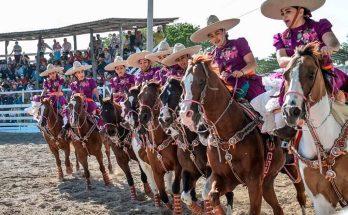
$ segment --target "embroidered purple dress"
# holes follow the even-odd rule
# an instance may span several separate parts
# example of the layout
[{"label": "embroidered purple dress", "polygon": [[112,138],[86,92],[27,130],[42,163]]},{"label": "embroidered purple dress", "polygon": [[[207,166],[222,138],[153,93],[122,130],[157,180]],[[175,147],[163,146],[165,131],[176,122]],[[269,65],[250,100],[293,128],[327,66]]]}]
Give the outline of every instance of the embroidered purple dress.
[{"label": "embroidered purple dress", "polygon": [[[326,19],[322,19],[317,22],[309,18],[303,25],[285,32],[276,34],[273,39],[274,39],[273,44],[276,50],[285,49],[288,56],[292,56],[296,47],[301,45],[305,45],[309,43],[315,41],[319,41],[321,44],[321,48],[325,45],[322,39],[324,34],[331,31],[332,24]],[[348,91],[348,76],[342,71],[336,68],[332,68],[337,77],[332,78],[331,81],[334,87],[334,91],[341,90],[347,93]],[[332,62],[329,56],[324,56],[325,64],[324,66],[329,66]],[[284,101],[284,92],[281,92],[279,99],[280,106]],[[283,81],[282,85],[285,83]]]},{"label": "embroidered purple dress", "polygon": [[98,108],[97,107],[96,103],[93,100],[92,98],[94,89],[97,88],[97,85],[95,80],[91,78],[85,78],[85,79],[81,81],[79,80],[75,81],[70,84],[70,88],[73,94],[78,93],[82,93],[86,98],[85,102],[87,103],[87,112],[90,113],[91,113]]},{"label": "embroidered purple dress", "polygon": [[62,77],[58,76],[57,79],[53,80],[48,78],[44,80],[43,86],[47,91],[47,95],[45,95],[45,97],[49,97],[52,102],[53,100],[53,104],[54,108],[61,108],[62,106],[67,104],[67,102],[62,92],[58,93],[59,88],[64,84],[64,80]]},{"label": "embroidered purple dress", "polygon": [[[240,38],[233,40],[228,40],[224,47],[220,48],[216,47],[211,54],[213,57],[214,61],[219,67],[220,71],[224,71],[230,73],[237,70],[241,70],[243,68],[247,65],[243,58],[247,54],[251,53],[251,50],[246,39],[244,38]],[[254,73],[248,75],[245,77],[241,77],[237,79],[231,76],[227,80],[229,85],[234,88],[237,82],[236,90],[236,94],[237,98],[245,98],[249,101],[265,91],[262,81],[261,77]]]},{"label": "embroidered purple dress", "polygon": [[140,71],[140,72],[135,78],[135,85],[140,85],[144,82],[154,80],[156,80],[155,77],[156,72],[161,68],[157,67],[153,67],[155,68],[151,68],[146,72]]},{"label": "embroidered purple dress", "polygon": [[180,79],[184,76],[184,72],[185,72],[181,67],[176,64],[177,65],[175,65],[168,67],[163,67],[159,70],[156,72],[155,76],[155,80],[158,81],[163,85],[164,85],[169,77],[173,77],[180,78]]},{"label": "embroidered purple dress", "polygon": [[114,98],[115,101],[119,103],[120,102],[124,101],[125,97],[125,92],[135,84],[134,77],[134,76],[129,74],[125,74],[122,76],[116,76],[110,80],[110,85],[114,93],[122,93],[122,95],[115,97]]}]

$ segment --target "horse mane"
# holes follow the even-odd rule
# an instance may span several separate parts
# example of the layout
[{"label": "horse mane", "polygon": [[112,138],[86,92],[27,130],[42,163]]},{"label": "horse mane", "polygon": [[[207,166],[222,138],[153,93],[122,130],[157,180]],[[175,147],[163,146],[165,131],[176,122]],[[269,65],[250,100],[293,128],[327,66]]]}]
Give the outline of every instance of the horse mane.
[{"label": "horse mane", "polygon": [[182,82],[178,79],[174,77],[169,77],[167,82],[172,85],[174,85],[180,87],[181,83]]},{"label": "horse mane", "polygon": [[44,98],[42,101],[42,103],[45,103],[50,102],[49,98]]},{"label": "horse mane", "polygon": [[[295,51],[295,56],[293,59],[297,59],[298,57],[305,56],[310,56],[317,60],[319,64],[321,71],[323,75],[326,88],[330,93],[332,92],[333,88],[330,82],[329,77],[335,76],[336,75],[332,73],[332,71],[324,69],[323,67],[324,63],[324,60],[321,53],[320,48],[320,42],[316,41],[305,44],[307,45],[297,47]],[[289,63],[293,64],[293,60]]]},{"label": "horse mane", "polygon": [[129,90],[129,92],[134,92],[139,93],[141,88],[141,86],[139,85],[138,85],[131,87]]}]

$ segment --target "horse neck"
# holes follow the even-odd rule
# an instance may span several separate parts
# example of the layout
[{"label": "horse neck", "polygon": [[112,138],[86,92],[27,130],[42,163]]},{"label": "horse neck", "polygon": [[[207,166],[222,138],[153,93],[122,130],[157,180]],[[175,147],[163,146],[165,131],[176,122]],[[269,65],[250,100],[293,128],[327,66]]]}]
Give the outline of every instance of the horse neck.
[{"label": "horse neck", "polygon": [[217,123],[215,126],[220,138],[228,139],[231,135],[243,128],[245,120],[245,116],[243,111],[238,103],[233,98],[233,101],[226,112],[224,113],[225,110],[228,106],[232,98],[230,93],[220,80],[220,84],[217,91],[208,90],[206,95],[211,97],[211,101],[206,101],[203,105],[207,119],[213,123]]},{"label": "horse neck", "polygon": [[[155,141],[153,141],[155,145],[160,145],[163,141],[169,137],[165,132],[161,126],[160,126],[158,118],[159,110],[155,110],[153,111],[154,115],[153,119],[151,123],[152,126],[150,128],[151,131],[149,132],[151,136],[151,138]],[[154,129],[156,130],[153,130]]]},{"label": "horse neck", "polygon": [[90,125],[90,123],[88,119],[87,112],[84,108],[81,108],[81,111],[78,115],[78,123],[79,121],[78,128],[79,132],[81,135],[82,136],[86,134],[89,130],[92,125]]},{"label": "horse neck", "polygon": [[52,134],[57,135],[59,133],[62,126],[62,122],[60,118],[58,112],[57,114],[52,106],[53,105],[49,105],[49,112],[47,120],[47,124],[49,129],[52,133]]},{"label": "horse neck", "polygon": [[[313,126],[313,128],[318,136],[320,142],[325,150],[327,151],[331,149],[335,141],[339,135],[341,130],[341,127],[332,115],[331,112],[331,106],[329,97],[326,94],[322,99],[311,107],[309,111],[309,120]],[[301,141],[299,145],[299,153],[303,156],[307,158],[313,158],[317,156],[317,151],[314,138],[309,130],[307,123],[303,127],[303,133]]]}]

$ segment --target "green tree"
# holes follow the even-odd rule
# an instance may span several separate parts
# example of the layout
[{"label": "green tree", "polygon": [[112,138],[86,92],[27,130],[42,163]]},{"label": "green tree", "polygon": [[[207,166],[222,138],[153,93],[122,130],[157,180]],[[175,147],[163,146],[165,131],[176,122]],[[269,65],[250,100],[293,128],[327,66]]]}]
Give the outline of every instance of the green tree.
[{"label": "green tree", "polygon": [[[187,23],[175,23],[177,24],[167,26],[165,30],[165,34],[168,42],[172,47],[175,43],[181,43],[187,47],[195,45],[197,45],[190,40],[190,36],[196,31],[200,29],[199,26],[195,26],[191,24]],[[208,42],[204,42],[200,44],[204,49],[210,46]]]},{"label": "green tree", "polygon": [[276,58],[276,54],[274,53],[267,58],[261,59],[257,59],[256,57],[257,64],[256,73],[260,73],[259,74],[272,72],[274,70],[279,68],[279,66]]},{"label": "green tree", "polygon": [[336,53],[332,55],[332,58],[335,63],[339,65],[344,65],[347,60],[348,62],[348,34],[347,36],[347,42],[343,42],[341,45],[340,49]]}]

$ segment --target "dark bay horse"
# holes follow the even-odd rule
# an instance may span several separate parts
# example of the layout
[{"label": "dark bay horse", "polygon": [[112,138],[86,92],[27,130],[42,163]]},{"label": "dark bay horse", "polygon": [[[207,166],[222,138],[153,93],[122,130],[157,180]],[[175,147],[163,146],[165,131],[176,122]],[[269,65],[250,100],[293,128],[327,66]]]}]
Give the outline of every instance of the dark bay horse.
[{"label": "dark bay horse", "polygon": [[[105,124],[104,126],[105,130],[105,134],[109,141],[116,158],[118,164],[125,174],[127,179],[128,184],[130,187],[132,200],[137,200],[137,196],[136,189],[134,185],[134,181],[128,164],[130,160],[134,160],[138,162],[138,160],[135,154],[131,145],[131,131],[122,124],[124,122],[121,116],[121,106],[117,104],[113,101],[113,97],[103,99],[101,95],[99,99],[102,107],[101,111],[101,115]],[[150,194],[151,190],[147,181],[147,176],[143,171],[140,165],[139,166],[141,174],[141,179],[144,186],[144,190],[146,194]]]},{"label": "dark bay horse", "polygon": [[[310,43],[305,46],[297,48],[295,54],[292,58],[284,74],[288,88],[282,110],[287,124],[294,127],[301,126],[302,135],[297,143],[291,147],[292,151],[299,160],[299,165],[301,174],[306,187],[306,191],[313,202],[316,214],[334,214],[337,203],[344,207],[348,206],[348,184],[347,173],[348,157],[347,153],[348,127],[348,123],[346,118],[340,118],[340,111],[347,113],[347,106],[344,104],[338,104],[331,98],[333,90],[328,77],[333,76],[332,71],[323,69],[323,60],[320,51],[320,43]],[[304,124],[299,122],[304,121]]]},{"label": "dark bay horse", "polygon": [[183,80],[185,97],[181,107],[180,113],[181,121],[191,129],[196,131],[200,121],[202,118],[210,130],[210,134],[207,152],[208,160],[212,169],[212,173],[210,177],[211,187],[209,194],[211,201],[216,213],[220,214],[224,213],[219,201],[219,197],[227,192],[232,192],[237,185],[242,184],[248,188],[250,207],[249,214],[261,214],[261,209],[262,197],[270,204],[275,214],[283,214],[283,211],[278,202],[274,189],[274,179],[285,164],[285,155],[280,146],[280,142],[278,138],[270,138],[261,134],[257,127],[259,123],[258,118],[253,119],[249,118],[239,103],[232,98],[228,90],[218,76],[218,69],[211,66],[211,59],[203,56],[199,56],[193,60],[187,70]]},{"label": "dark bay horse", "polygon": [[84,101],[84,97],[79,95],[74,95],[69,105],[71,111],[70,115],[71,133],[72,141],[74,146],[77,153],[78,159],[82,165],[84,169],[84,173],[86,180],[88,190],[91,190],[90,173],[88,167],[88,156],[93,155],[95,156],[99,165],[100,170],[102,174],[105,185],[110,185],[111,181],[108,174],[105,169],[103,162],[103,155],[101,150],[102,146],[102,138],[99,132],[96,124],[96,120],[93,119],[91,115],[88,114],[87,109],[86,103]]},{"label": "dark bay horse", "polygon": [[[197,180],[201,177],[208,177],[211,173],[211,169],[207,161],[206,146],[201,143],[200,139],[204,139],[208,135],[202,135],[198,136],[198,134],[189,130],[186,126],[182,125],[179,121],[179,105],[183,91],[183,89],[179,80],[175,78],[169,78],[164,86],[160,95],[162,106],[159,117],[159,121],[163,129],[175,139],[178,140],[178,146],[177,155],[179,162],[182,167],[182,171],[183,191],[181,195],[181,199],[190,208],[193,213],[198,213],[203,212],[203,210],[200,203],[197,203],[195,188]],[[232,213],[233,199],[233,193],[229,191],[226,196],[229,209]],[[209,207],[209,201],[205,201],[206,205],[206,208]]]},{"label": "dark bay horse", "polygon": [[[40,111],[41,116],[38,125],[48,145],[56,160],[59,181],[63,179],[63,171],[61,165],[61,161],[59,157],[59,149],[63,150],[65,154],[65,158],[66,174],[72,174],[73,170],[72,165],[69,158],[70,154],[70,140],[67,138],[63,138],[61,134],[62,134],[62,130],[63,120],[62,118],[53,107],[52,103],[47,97],[40,102],[42,102],[41,106]],[[78,162],[77,165],[78,167]]]},{"label": "dark bay horse", "polygon": [[165,132],[160,126],[158,119],[160,111],[160,102],[159,97],[161,90],[160,84],[156,83],[148,83],[143,86],[139,95],[138,94],[139,104],[139,122],[146,130],[144,137],[147,155],[153,172],[155,181],[161,197],[161,200],[170,208],[169,200],[165,189],[164,176],[168,171],[174,171],[174,180],[172,186],[172,191],[174,195],[174,214],[181,214],[180,186],[181,174],[182,169],[177,157],[177,145],[173,144],[174,140],[168,135]]}]

